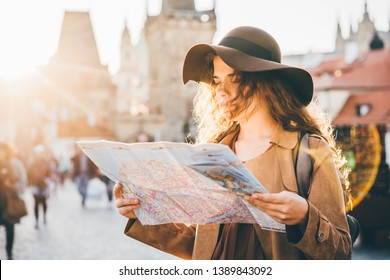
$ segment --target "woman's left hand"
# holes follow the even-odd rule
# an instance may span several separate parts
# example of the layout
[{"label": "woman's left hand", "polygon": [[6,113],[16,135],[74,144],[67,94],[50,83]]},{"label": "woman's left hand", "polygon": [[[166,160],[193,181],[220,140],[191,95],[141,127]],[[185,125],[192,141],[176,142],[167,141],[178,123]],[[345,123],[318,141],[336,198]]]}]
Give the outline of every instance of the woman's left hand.
[{"label": "woman's left hand", "polygon": [[243,197],[252,205],[263,211],[271,217],[276,221],[288,225],[306,225],[307,221],[308,213],[308,204],[306,200],[297,194],[287,191],[283,191],[279,193],[253,193],[251,196],[247,195]]}]

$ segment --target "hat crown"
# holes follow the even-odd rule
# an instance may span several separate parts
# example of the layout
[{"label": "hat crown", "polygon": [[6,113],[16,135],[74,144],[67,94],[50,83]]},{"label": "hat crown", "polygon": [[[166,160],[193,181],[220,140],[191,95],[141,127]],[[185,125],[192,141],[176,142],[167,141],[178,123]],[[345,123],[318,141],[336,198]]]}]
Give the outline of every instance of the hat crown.
[{"label": "hat crown", "polygon": [[281,53],[280,48],[278,44],[274,38],[268,33],[258,28],[250,26],[242,26],[234,29],[229,32],[223,37],[219,43],[219,45],[223,46],[230,47],[256,57],[265,59],[280,63],[281,61]]}]

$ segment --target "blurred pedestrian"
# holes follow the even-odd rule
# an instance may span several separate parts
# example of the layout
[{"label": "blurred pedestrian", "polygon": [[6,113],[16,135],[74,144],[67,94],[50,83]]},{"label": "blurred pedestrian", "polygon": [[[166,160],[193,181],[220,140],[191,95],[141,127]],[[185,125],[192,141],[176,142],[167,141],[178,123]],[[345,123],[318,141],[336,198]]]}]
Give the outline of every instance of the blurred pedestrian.
[{"label": "blurred pedestrian", "polygon": [[113,199],[113,190],[115,183],[113,181],[103,174],[100,175],[100,180],[103,181],[106,187],[106,190],[107,198],[110,206]]},{"label": "blurred pedestrian", "polygon": [[6,251],[8,259],[13,259],[13,250],[15,231],[15,224],[20,222],[20,217],[12,217],[7,210],[8,210],[10,206],[9,204],[14,203],[10,198],[15,197],[19,200],[19,193],[16,187],[15,182],[14,169],[11,161],[13,157],[12,152],[11,146],[6,142],[0,142],[0,224],[4,225],[6,234]]},{"label": "blurred pedestrian", "polygon": [[98,177],[99,173],[97,166],[79,149],[78,149],[74,156],[73,156],[71,160],[73,164],[73,179],[77,186],[79,192],[81,196],[81,202],[83,209],[85,206],[87,195],[87,190],[90,179]]},{"label": "blurred pedestrian", "polygon": [[58,169],[57,171],[59,175],[60,185],[63,186],[70,170],[71,168],[71,163],[69,159],[61,155],[58,161]]},{"label": "blurred pedestrian", "polygon": [[48,158],[48,154],[46,152],[46,148],[42,145],[37,145],[34,149],[34,157],[32,161],[28,170],[29,183],[31,187],[31,191],[33,195],[34,201],[35,227],[37,230],[39,227],[39,212],[40,206],[42,206],[43,216],[43,222],[46,226],[47,220],[47,200],[50,194],[50,187],[49,187],[52,169],[50,163],[50,158]]},{"label": "blurred pedestrian", "polygon": [[13,168],[14,173],[15,187],[19,194],[22,195],[27,187],[28,185],[28,177],[26,168],[25,164],[22,160],[19,153],[17,148],[15,146],[11,146],[13,147],[9,147],[12,149],[12,153],[11,164]]},{"label": "blurred pedestrian", "polygon": [[48,181],[50,193],[54,193],[55,194],[57,193],[57,189],[60,184],[60,176],[58,170],[59,163],[57,159],[54,154],[51,151],[46,153],[46,160],[48,161],[50,169],[50,176]]}]

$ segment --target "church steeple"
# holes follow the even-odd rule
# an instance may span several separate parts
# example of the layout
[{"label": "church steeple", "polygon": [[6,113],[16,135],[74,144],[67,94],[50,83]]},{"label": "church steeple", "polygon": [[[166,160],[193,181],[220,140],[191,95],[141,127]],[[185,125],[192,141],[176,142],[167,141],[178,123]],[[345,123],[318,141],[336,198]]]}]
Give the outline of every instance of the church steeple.
[{"label": "church steeple", "polygon": [[338,52],[343,52],[344,48],[344,40],[342,35],[341,24],[340,26],[340,21],[338,18],[337,23],[337,31],[335,45],[335,51]]},{"label": "church steeple", "polygon": [[367,20],[370,21],[369,13],[368,12],[368,8],[367,1],[365,1],[364,8],[364,12],[363,21]]},{"label": "church steeple", "polygon": [[122,34],[122,44],[127,44],[131,45],[131,38],[130,33],[127,27],[127,20],[125,20],[124,27]]},{"label": "church steeple", "polygon": [[343,37],[342,36],[342,32],[339,18],[337,21],[337,36]]},{"label": "church steeple", "polygon": [[349,26],[350,27],[349,30],[350,28],[349,32],[349,36],[352,36],[354,34],[353,27],[352,21]]},{"label": "church steeple", "polygon": [[125,20],[124,28],[122,33],[121,44],[121,69],[128,68],[130,68],[129,67],[131,60],[131,52],[132,48],[131,39],[130,33],[127,27],[127,20]]},{"label": "church steeple", "polygon": [[64,15],[58,47],[57,51],[52,59],[55,60],[64,61],[78,65],[101,67],[100,60],[89,12],[74,12],[66,11]]}]

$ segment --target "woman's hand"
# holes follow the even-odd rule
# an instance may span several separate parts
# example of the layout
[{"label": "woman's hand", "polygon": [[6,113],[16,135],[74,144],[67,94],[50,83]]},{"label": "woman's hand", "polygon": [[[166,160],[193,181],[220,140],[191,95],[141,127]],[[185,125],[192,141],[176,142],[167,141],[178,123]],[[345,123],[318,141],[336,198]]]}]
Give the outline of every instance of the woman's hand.
[{"label": "woman's hand", "polygon": [[135,198],[124,198],[122,192],[121,193],[122,187],[122,186],[118,181],[113,188],[113,193],[115,201],[115,205],[119,214],[130,219],[132,219],[136,218],[136,217],[133,211],[134,210],[140,207],[140,203],[139,199]]},{"label": "woman's hand", "polygon": [[288,225],[293,225],[306,226],[308,215],[308,204],[306,200],[297,194],[287,191],[283,191],[279,193],[255,193],[250,196],[248,195],[243,197],[252,205],[263,211],[271,217],[276,221]]}]

